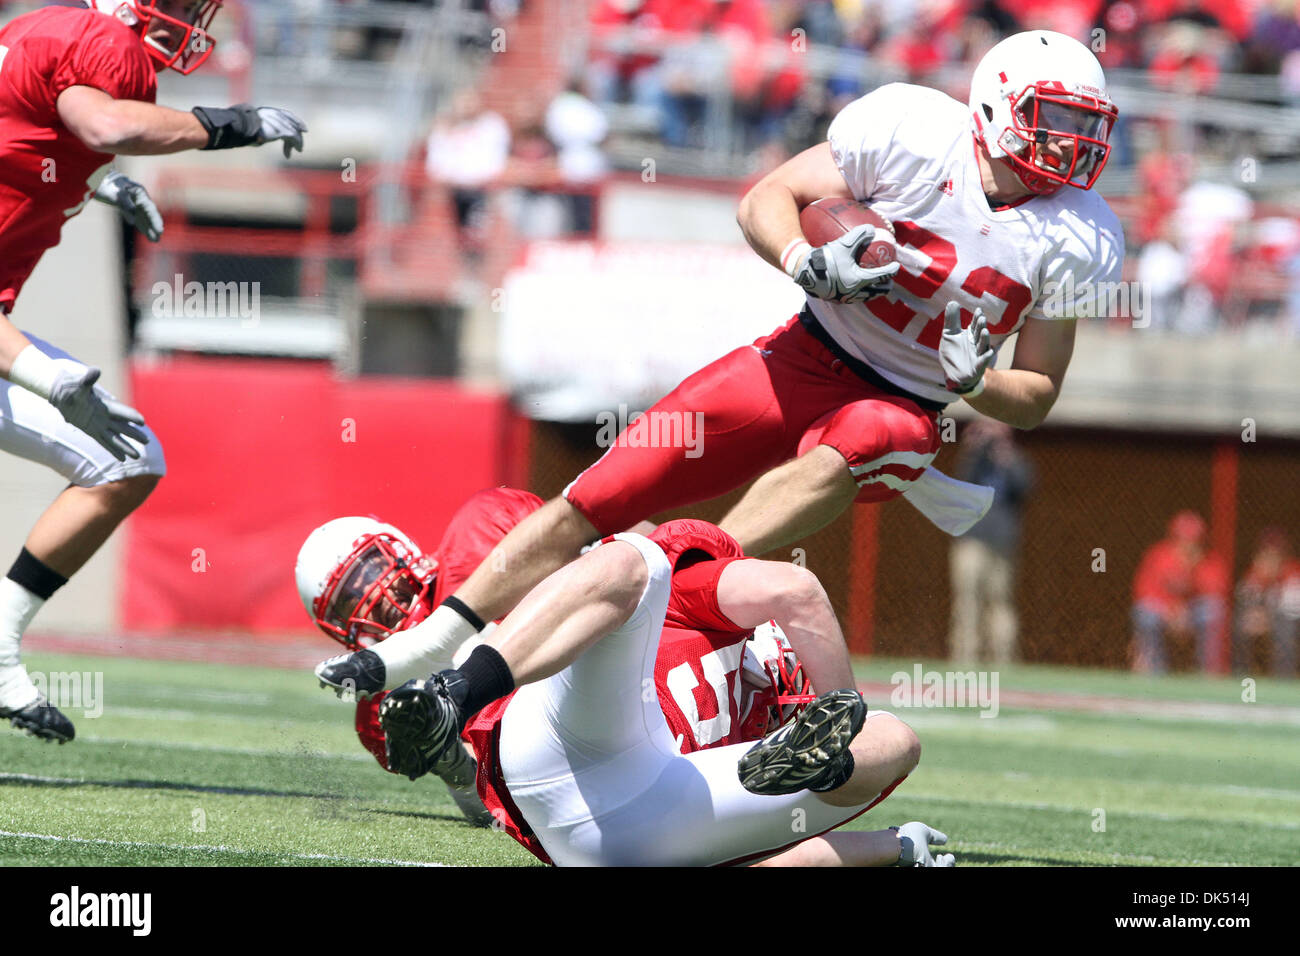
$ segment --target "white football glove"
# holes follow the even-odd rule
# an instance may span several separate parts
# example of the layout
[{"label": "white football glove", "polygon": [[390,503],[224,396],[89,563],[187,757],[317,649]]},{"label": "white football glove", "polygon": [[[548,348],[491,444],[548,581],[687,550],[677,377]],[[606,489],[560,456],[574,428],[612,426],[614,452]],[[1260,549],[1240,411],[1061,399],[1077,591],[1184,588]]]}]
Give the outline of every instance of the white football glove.
[{"label": "white football glove", "polygon": [[793,275],[794,280],[812,297],[846,303],[859,302],[888,292],[892,286],[892,278],[901,265],[896,261],[881,267],[867,268],[858,264],[858,257],[867,246],[878,239],[894,242],[894,238],[888,231],[868,224],[861,224],[822,246],[812,249],[805,257]]},{"label": "white football glove", "polygon": [[962,329],[959,303],[949,302],[945,309],[944,328],[939,349],[939,355],[948,390],[971,399],[981,393],[984,387],[983,374],[996,361],[996,353],[992,347],[986,319],[981,309],[977,307],[968,327]]},{"label": "white football glove", "polygon": [[923,823],[914,821],[897,828],[901,849],[897,865],[919,867],[951,867],[955,865],[955,858],[953,854],[942,854],[937,857],[932,856],[929,848],[930,844],[941,846],[947,844],[948,836]]},{"label": "white football glove", "polygon": [[57,361],[41,352],[35,345],[29,345],[14,359],[8,376],[10,381],[38,395],[54,406],[67,421],[95,440],[119,461],[139,458],[141,454],[127,439],[147,445],[149,437],[135,426],[144,424],[144,419],[138,411],[114,400],[104,391],[93,386],[101,374],[99,369],[66,359]]},{"label": "white football glove", "polygon": [[229,108],[196,107],[191,110],[208,134],[209,141],[204,150],[227,149],[262,144],[278,140],[283,141],[284,156],[287,160],[296,148],[300,153],[304,147],[303,133],[307,131],[307,125],[293,113],[285,109],[273,107],[257,107],[247,104],[239,104]]},{"label": "white football glove", "polygon": [[306,124],[294,114],[286,109],[271,107],[256,107],[256,115],[260,125],[256,141],[258,145],[277,140],[283,140],[283,150],[285,158],[290,158],[294,148],[302,153],[304,146],[303,133],[307,131]]},{"label": "white football glove", "polygon": [[152,242],[158,242],[164,230],[162,216],[143,185],[116,171],[111,171],[101,182],[95,191],[94,198],[103,203],[117,207],[125,219],[132,224]]}]

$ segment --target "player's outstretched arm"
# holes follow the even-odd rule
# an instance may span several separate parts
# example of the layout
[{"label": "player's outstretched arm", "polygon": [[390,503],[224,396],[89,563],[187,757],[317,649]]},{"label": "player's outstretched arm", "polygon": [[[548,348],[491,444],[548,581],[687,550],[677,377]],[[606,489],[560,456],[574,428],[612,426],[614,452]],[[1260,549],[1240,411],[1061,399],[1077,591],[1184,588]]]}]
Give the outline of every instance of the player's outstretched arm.
[{"label": "player's outstretched arm", "polygon": [[750,628],[773,619],[781,627],[818,692],[855,688],[855,683],[845,639],[826,592],[815,575],[806,568],[785,562],[745,560],[731,562],[719,576],[717,590],[718,608],[739,627]]},{"label": "player's outstretched arm", "polygon": [[1021,429],[1032,429],[1042,423],[1057,399],[1072,355],[1075,335],[1075,320],[1049,320],[1029,318],[1018,334],[1012,367],[1004,370],[990,368],[984,372],[984,388],[975,398],[967,397],[968,404],[983,414]]},{"label": "player's outstretched arm", "polygon": [[947,844],[947,836],[918,821],[900,827],[877,831],[836,831],[806,840],[788,850],[753,865],[772,867],[828,867],[925,866],[950,867],[954,865],[954,854],[932,855],[927,842],[937,845]]},{"label": "player's outstretched arm", "polygon": [[89,148],[99,152],[123,155],[157,155],[204,148],[208,142],[208,134],[196,115],[140,101],[115,99],[104,91],[89,86],[72,86],[62,92],[57,99],[57,109],[63,124]]},{"label": "player's outstretched arm", "polygon": [[281,142],[286,159],[296,150],[302,151],[307,126],[289,110],[272,107],[258,107],[242,104],[229,108],[198,107],[187,113],[139,101],[115,99],[99,89],[74,85],[59,95],[57,106],[61,121],[88,147],[97,151],[121,155],[150,155],[167,154],[193,149],[211,150],[261,145],[270,142]]}]

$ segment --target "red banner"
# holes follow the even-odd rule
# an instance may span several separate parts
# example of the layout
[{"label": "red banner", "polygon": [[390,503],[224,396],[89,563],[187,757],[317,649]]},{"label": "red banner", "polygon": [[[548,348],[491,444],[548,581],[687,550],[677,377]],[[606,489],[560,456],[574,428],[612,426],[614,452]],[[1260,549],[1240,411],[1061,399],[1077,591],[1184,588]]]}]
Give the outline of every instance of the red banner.
[{"label": "red banner", "polygon": [[128,525],[121,625],[128,630],[216,628],[282,632],[303,630],[308,625],[294,586],[294,564],[299,547],[312,528],[339,515],[372,514],[403,529],[425,548],[435,548],[450,515],[467,496],[486,486],[527,484],[528,428],[499,393],[469,390],[453,383],[380,378],[342,380],[320,363],[186,357],[155,363],[138,363],[132,370],[133,399],[163,443],[169,474]]}]

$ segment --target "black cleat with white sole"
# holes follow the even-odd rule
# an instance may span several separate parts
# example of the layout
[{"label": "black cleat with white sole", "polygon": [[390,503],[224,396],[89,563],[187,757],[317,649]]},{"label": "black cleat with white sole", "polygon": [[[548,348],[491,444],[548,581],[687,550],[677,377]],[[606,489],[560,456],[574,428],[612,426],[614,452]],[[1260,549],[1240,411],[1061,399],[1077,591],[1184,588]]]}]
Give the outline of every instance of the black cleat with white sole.
[{"label": "black cleat with white sole", "polygon": [[750,792],[762,795],[781,795],[806,790],[827,791],[845,783],[851,774],[853,766],[849,746],[863,726],[868,711],[860,693],[852,690],[839,690],[820,695],[793,720],[769,734],[750,749],[738,762],[739,781]]},{"label": "black cleat with white sole", "polygon": [[458,736],[464,724],[460,707],[452,693],[452,686],[465,680],[455,671],[445,671],[423,680],[411,680],[390,693],[379,707],[379,722],[384,731],[389,770],[405,775],[413,780],[431,771],[437,771],[449,764],[448,747],[459,746]]},{"label": "black cleat with white sole", "polygon": [[8,718],[14,727],[26,731],[29,735],[63,744],[76,738],[74,724],[42,695],[37,700],[22,708],[12,710],[0,709],[0,719]]},{"label": "black cleat with white sole", "polygon": [[386,667],[382,659],[372,650],[364,649],[353,653],[340,655],[326,660],[317,665],[315,672],[321,687],[333,689],[340,698],[353,697],[367,699],[384,690]]}]

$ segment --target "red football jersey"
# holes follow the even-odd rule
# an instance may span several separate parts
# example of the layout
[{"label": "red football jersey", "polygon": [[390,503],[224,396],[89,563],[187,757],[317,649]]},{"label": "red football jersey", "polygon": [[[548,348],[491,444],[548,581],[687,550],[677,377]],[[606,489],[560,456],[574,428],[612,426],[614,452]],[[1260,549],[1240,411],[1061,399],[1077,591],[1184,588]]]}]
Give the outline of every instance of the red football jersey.
[{"label": "red football jersey", "polygon": [[718,580],[726,566],[740,557],[701,562],[675,573],[655,666],[655,681],[659,704],[681,753],[742,742],[741,719],[743,711],[741,669],[745,645],[754,630],[739,628],[718,609],[716,592]]},{"label": "red football jersey", "polygon": [[58,243],[63,222],[81,210],[112,163],[113,156],[89,149],[61,123],[55,103],[60,94],[74,85],[98,88],[114,98],[155,102],[157,85],[154,67],[137,34],[115,18],[84,7],[52,6],[18,17],[0,31],[0,309],[10,310],[20,290],[44,252]]},{"label": "red football jersey", "polygon": [[[409,626],[423,620],[445,597],[455,591],[509,531],[526,516],[541,507],[542,500],[529,492],[505,487],[482,490],[472,495],[453,515],[433,556],[439,564],[432,599],[413,615]],[[378,720],[378,708],[385,695],[381,693],[367,700],[359,700],[356,708],[355,727],[362,744],[388,770],[384,734]]]}]

